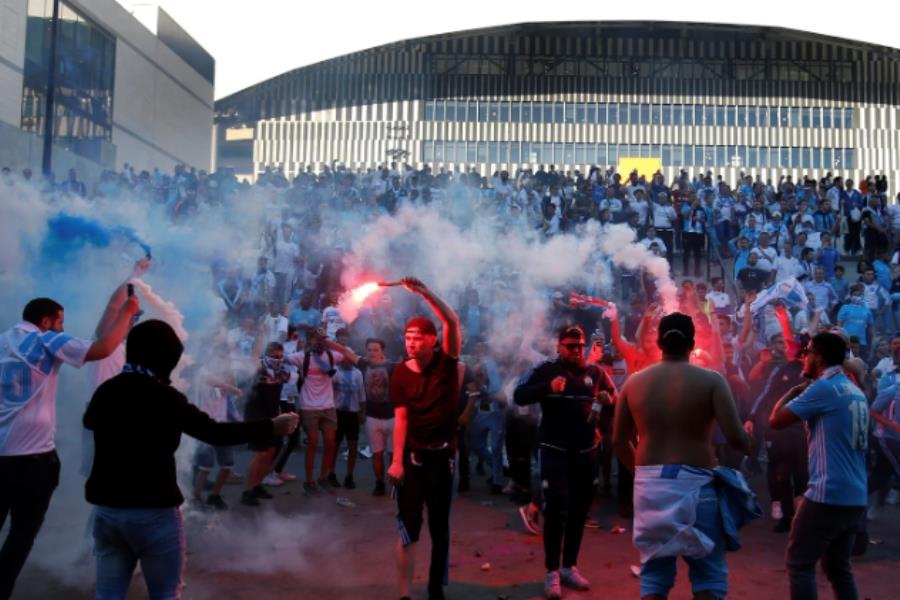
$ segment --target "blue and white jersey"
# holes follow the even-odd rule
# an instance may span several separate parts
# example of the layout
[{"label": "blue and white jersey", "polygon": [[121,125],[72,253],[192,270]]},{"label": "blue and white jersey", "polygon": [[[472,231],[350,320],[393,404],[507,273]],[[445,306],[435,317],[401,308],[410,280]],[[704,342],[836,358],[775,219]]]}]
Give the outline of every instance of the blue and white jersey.
[{"label": "blue and white jersey", "polygon": [[64,363],[81,368],[92,342],[53,331],[41,332],[37,326],[27,322],[22,322],[0,335],[0,456],[12,456],[34,454],[52,451],[55,447],[54,439],[56,427],[56,395],[59,369]]},{"label": "blue and white jersey", "polygon": [[847,378],[840,368],[831,368],[786,407],[806,423],[808,439],[809,482],[805,497],[819,503],[847,506],[867,506],[867,486],[866,457],[869,417],[869,408],[863,392]]}]

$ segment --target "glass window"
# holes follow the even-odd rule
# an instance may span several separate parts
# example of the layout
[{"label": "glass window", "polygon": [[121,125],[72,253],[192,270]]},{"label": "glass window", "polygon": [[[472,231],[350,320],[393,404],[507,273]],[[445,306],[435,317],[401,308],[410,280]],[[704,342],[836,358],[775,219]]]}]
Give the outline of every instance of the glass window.
[{"label": "glass window", "polygon": [[[553,116],[554,103],[543,103],[543,123],[554,123]],[[561,112],[561,105],[559,105],[559,109]],[[561,119],[557,120],[561,122]]]},{"label": "glass window", "polygon": [[567,102],[564,106],[564,123],[575,123],[575,111],[576,105],[575,103]]},{"label": "glass window", "polygon": [[726,147],[720,145],[716,147],[715,165],[720,166],[725,166],[729,164],[726,154]]},{"label": "glass window", "polygon": [[575,143],[575,150],[574,163],[581,165],[588,163],[587,156],[587,145],[583,143]]},{"label": "glass window", "polygon": [[[842,110],[843,114],[843,118],[842,125],[843,128],[854,128],[854,113],[852,108],[845,108],[843,109],[835,109],[835,113]],[[837,119],[837,117],[834,118]]]},{"label": "glass window", "polygon": [[516,123],[522,121],[521,114],[521,103],[517,101],[512,101],[510,108],[510,118],[511,122]]},{"label": "glass window", "polygon": [[500,103],[500,109],[499,118],[500,122],[509,122],[510,118],[510,101],[504,101]]},{"label": "glass window", "polygon": [[510,163],[515,164],[521,164],[521,144],[516,141],[512,141],[514,142],[509,142],[510,146],[509,150],[509,159]]},{"label": "glass window", "polygon": [[532,122],[532,109],[531,102],[527,101],[521,102],[521,122],[527,123]]},{"label": "glass window", "polygon": [[472,141],[467,142],[466,162],[473,163],[476,161],[476,143]]},{"label": "glass window", "polygon": [[758,157],[758,151],[757,147],[753,146],[749,146],[747,149],[747,157],[746,166],[749,168],[755,168],[759,166]]},{"label": "glass window", "polygon": [[725,106],[725,122],[726,126],[735,126],[737,123],[736,110],[736,106]]},{"label": "glass window", "polygon": [[438,162],[444,162],[444,145],[443,141],[434,141],[434,160]]},{"label": "glass window", "polygon": [[707,122],[708,125],[713,125],[723,126],[726,124],[725,117],[725,107],[720,105],[714,107],[714,114],[715,114],[713,123]]},{"label": "glass window", "polygon": [[543,103],[535,102],[532,105],[532,122],[539,123],[543,123]]},{"label": "glass window", "polygon": [[574,156],[574,145],[571,143],[567,143],[563,145],[563,153],[562,162],[568,165],[572,165],[575,163]]},{"label": "glass window", "polygon": [[822,162],[821,149],[817,147],[811,147],[811,158],[812,168],[817,169],[822,168]]},{"label": "glass window", "polygon": [[540,144],[536,143],[532,145],[534,149],[538,150],[539,162],[544,163],[553,163],[552,150],[552,144],[548,143]]},{"label": "glass window", "polygon": [[758,147],[758,167],[769,167],[768,157],[769,159],[768,148],[764,147]]},{"label": "glass window", "polygon": [[556,165],[562,164],[563,160],[563,144],[559,143],[553,144],[548,144],[548,146],[552,146],[552,158],[551,162]]},{"label": "glass window", "polygon": [[807,107],[803,107],[801,110],[801,127],[806,128],[811,128],[813,120],[812,119],[811,113],[814,109]]},{"label": "glass window", "polygon": [[[476,100],[469,100],[467,103],[467,116],[465,120],[469,122],[474,122],[478,121],[478,106]],[[457,120],[462,120],[461,118]]]},{"label": "glass window", "polygon": [[672,107],[672,125],[680,125],[684,124],[683,113],[683,105],[678,104],[674,104]]},{"label": "glass window", "polygon": [[844,148],[844,157],[843,168],[850,169],[854,168],[854,149],[850,148]]},{"label": "glass window", "polygon": [[[619,124],[618,105],[613,103],[608,103],[608,124]],[[602,118],[603,112],[602,107],[605,105],[601,104],[600,107],[600,114],[598,115],[601,123],[603,123]]]},{"label": "glass window", "polygon": [[704,107],[704,119],[703,124],[707,126],[714,126],[716,122],[716,117],[717,107],[713,105],[709,105]]},{"label": "glass window", "polygon": [[434,113],[434,121],[444,121],[445,117],[445,105],[444,101],[440,100],[441,101],[436,101]]},{"label": "glass window", "polygon": [[482,101],[478,103],[478,122],[487,122],[489,118],[489,103]]},{"label": "glass window", "polygon": [[537,163],[537,158],[538,148],[530,142],[522,142],[521,147],[521,162],[526,163]]},{"label": "glass window", "polygon": [[488,162],[495,164],[499,162],[499,151],[498,142],[494,141],[487,142],[488,148]]},{"label": "glass window", "polygon": [[737,106],[736,113],[736,125],[740,127],[747,127],[747,106]]},{"label": "glass window", "polygon": [[644,158],[648,158],[652,156],[659,156],[658,151],[655,155],[651,153],[651,148],[649,144],[642,144],[640,147],[640,157]]},{"label": "glass window", "polygon": [[789,107],[789,127],[801,127],[801,112],[799,107]]},{"label": "glass window", "polygon": [[790,149],[786,147],[781,147],[779,154],[779,167],[786,168],[790,167]]},{"label": "glass window", "polygon": [[498,162],[504,164],[509,162],[509,158],[510,142],[506,141],[502,141],[498,143],[499,147],[498,150],[499,154],[498,158]]},{"label": "glass window", "polygon": [[791,150],[790,163],[788,166],[792,168],[802,168],[801,160],[800,147],[792,147]]},{"label": "glass window", "polygon": [[607,159],[607,143],[598,143],[596,151],[596,164],[601,167],[607,166],[609,163]]},{"label": "glass window", "polygon": [[[435,100],[429,100],[424,103],[424,120],[430,121],[434,120],[434,108]],[[432,145],[431,154],[433,157],[433,147]],[[425,153],[423,149],[423,157]]]},{"label": "glass window", "polygon": [[[464,103],[458,103],[454,101],[449,101],[449,99],[446,103],[445,119],[449,122],[453,122],[459,120],[463,120],[457,118],[457,106],[459,105],[460,109],[459,113],[464,111]],[[464,115],[459,115],[462,116],[464,120]]]},{"label": "glass window", "polygon": [[780,107],[779,114],[779,120],[772,126],[777,126],[786,127],[790,127],[789,111],[789,107]]},{"label": "glass window", "polygon": [[833,127],[832,120],[832,111],[830,107],[825,107],[827,108],[823,108],[822,125],[823,128],[830,129]]},{"label": "glass window", "polygon": [[[423,144],[422,151],[423,161],[430,162],[434,160],[434,141],[424,141]],[[433,109],[433,105],[430,101],[429,104],[432,104],[432,111]]]},{"label": "glass window", "polygon": [[560,123],[564,122],[564,104],[560,102],[552,103],[553,111],[553,115],[551,119],[546,118],[547,113],[545,111],[545,122]]},{"label": "glass window", "polygon": [[747,127],[757,127],[757,118],[759,111],[759,107],[755,106],[747,106]]},{"label": "glass window", "polygon": [[[628,124],[636,125],[640,123],[640,104],[627,104],[628,110]],[[622,114],[622,109],[620,104],[620,117]]]},{"label": "glass window", "polygon": [[831,169],[835,167],[834,160],[834,156],[833,149],[829,148],[823,148],[823,166],[827,169]]},{"label": "glass window", "polygon": [[478,141],[476,145],[476,161],[480,163],[487,162],[487,151],[486,142],[482,141]]},{"label": "glass window", "polygon": [[[650,106],[649,104],[640,104],[640,122],[643,126],[651,123]],[[658,118],[656,122],[658,125]]]},{"label": "glass window", "polygon": [[680,145],[673,145],[671,151],[671,158],[670,162],[671,166],[678,168],[685,166],[683,147]]},{"label": "glass window", "polygon": [[669,144],[663,144],[661,151],[661,161],[664,166],[672,166],[673,164],[672,160],[673,158],[672,146]]},{"label": "glass window", "polygon": [[587,114],[586,105],[583,103],[579,103],[575,105],[575,121],[582,124],[587,122]]},{"label": "glass window", "polygon": [[683,155],[683,160],[684,166],[690,166],[695,164],[694,162],[696,155],[695,149],[693,145],[682,145]]},{"label": "glass window", "polygon": [[588,103],[587,106],[586,123],[593,123],[597,122],[597,113],[598,115],[597,106],[595,103]]},{"label": "glass window", "polygon": [[609,165],[618,165],[619,157],[619,144],[608,144],[608,159],[607,161]]},{"label": "glass window", "polygon": [[489,122],[498,122],[500,119],[500,104],[497,102],[490,102],[489,107],[488,118]]},{"label": "glass window", "polygon": [[683,125],[693,125],[694,122],[693,117],[694,113],[691,105],[678,105],[682,109],[683,119]]}]

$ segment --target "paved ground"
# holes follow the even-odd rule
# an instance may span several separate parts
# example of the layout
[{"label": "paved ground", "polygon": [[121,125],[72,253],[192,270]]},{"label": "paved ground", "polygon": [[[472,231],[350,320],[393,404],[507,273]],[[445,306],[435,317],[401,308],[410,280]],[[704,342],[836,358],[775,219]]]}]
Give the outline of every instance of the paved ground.
[{"label": "paved ground", "polygon": [[[227,485],[224,495],[233,508],[226,513],[210,514],[186,510],[189,551],[184,598],[190,600],[312,598],[394,598],[393,552],[396,536],[393,501],[371,496],[372,475],[369,461],[361,460],[357,470],[358,490],[341,490],[312,498],[304,497],[297,482],[275,489],[276,498],[260,510],[238,506],[239,485]],[[525,533],[514,506],[504,497],[489,495],[483,481],[473,480],[473,491],[455,500],[452,516],[452,541],[449,598],[480,600],[542,598],[542,550],[540,538]],[[83,503],[58,494],[33,556],[20,579],[14,599],[71,599],[91,597],[92,565],[86,557],[73,562],[84,526]],[[593,584],[592,592],[566,594],[568,598],[636,599],[639,581],[628,570],[638,560],[628,534],[613,534],[608,530],[615,525],[631,526],[614,515],[614,500],[597,500],[593,512],[606,528],[586,531],[579,566]],[[770,520],[759,520],[743,531],[744,550],[730,556],[732,598],[787,598],[787,576],[782,563],[786,534],[773,533]],[[888,507],[871,526],[871,535],[882,543],[870,546],[868,554],[854,562],[861,598],[884,599],[900,597],[900,507]],[[418,593],[423,589],[427,566],[427,537],[424,533],[416,584]],[[689,586],[681,566],[672,598],[689,598]],[[136,576],[128,599],[147,598],[142,578]],[[348,508],[335,503],[342,495],[357,505]],[[70,475],[64,484],[77,489],[77,476]],[[820,594],[831,596],[820,573]],[[288,466],[298,469],[301,457],[298,453]],[[247,453],[238,454],[239,464],[246,463]]]}]

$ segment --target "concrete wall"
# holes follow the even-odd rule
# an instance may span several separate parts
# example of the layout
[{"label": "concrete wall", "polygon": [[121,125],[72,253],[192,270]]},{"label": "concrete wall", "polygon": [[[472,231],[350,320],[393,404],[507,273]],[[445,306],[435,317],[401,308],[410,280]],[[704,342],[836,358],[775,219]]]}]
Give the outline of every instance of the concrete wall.
[{"label": "concrete wall", "polygon": [[[114,0],[66,0],[70,5],[117,38],[113,108],[113,134],[114,158],[107,167],[119,167],[126,162],[140,169],[158,168],[169,170],[178,162],[208,170],[212,162],[213,85],[196,72]],[[0,164],[18,168],[27,166],[38,172],[41,164],[41,140],[20,131],[22,76],[24,57],[27,0],[0,0],[0,123],[7,125],[0,129]],[[70,153],[54,151],[54,171],[61,175],[71,164],[83,162]],[[78,170],[85,173],[95,170],[95,166],[87,165]]]}]

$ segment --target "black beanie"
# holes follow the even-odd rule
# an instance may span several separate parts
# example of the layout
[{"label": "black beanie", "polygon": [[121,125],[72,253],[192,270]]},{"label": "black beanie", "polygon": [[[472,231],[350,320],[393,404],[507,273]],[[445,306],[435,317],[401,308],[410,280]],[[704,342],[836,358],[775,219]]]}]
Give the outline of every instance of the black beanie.
[{"label": "black beanie", "polygon": [[133,327],[126,340],[126,362],[135,367],[141,367],[150,371],[166,384],[170,383],[170,375],[181,358],[184,348],[182,343],[170,325],[160,320],[147,320]]}]

